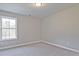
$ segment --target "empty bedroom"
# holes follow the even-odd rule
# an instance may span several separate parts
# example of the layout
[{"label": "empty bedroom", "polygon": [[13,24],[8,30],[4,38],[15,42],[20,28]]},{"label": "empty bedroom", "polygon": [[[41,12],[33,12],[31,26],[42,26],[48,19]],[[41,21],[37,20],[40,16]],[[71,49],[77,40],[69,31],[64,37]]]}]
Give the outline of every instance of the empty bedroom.
[{"label": "empty bedroom", "polygon": [[79,3],[0,3],[0,56],[79,56]]}]

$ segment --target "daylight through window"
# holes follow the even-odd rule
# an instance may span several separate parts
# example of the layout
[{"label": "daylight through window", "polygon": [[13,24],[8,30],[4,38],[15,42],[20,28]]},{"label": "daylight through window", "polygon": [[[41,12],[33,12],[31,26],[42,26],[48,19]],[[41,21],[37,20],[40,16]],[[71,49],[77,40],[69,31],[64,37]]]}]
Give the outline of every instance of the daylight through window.
[{"label": "daylight through window", "polygon": [[7,40],[16,39],[17,38],[17,34],[16,31],[17,33],[17,29],[16,26],[17,28],[16,21],[17,19],[16,18],[8,17],[1,17],[0,20],[0,34],[1,40]]}]

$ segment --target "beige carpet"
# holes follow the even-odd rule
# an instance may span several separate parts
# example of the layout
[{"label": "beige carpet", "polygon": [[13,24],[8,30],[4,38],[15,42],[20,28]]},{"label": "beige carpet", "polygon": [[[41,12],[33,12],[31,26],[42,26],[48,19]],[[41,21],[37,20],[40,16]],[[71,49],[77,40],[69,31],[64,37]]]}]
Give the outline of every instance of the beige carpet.
[{"label": "beige carpet", "polygon": [[15,48],[4,50],[0,50],[0,55],[3,56],[79,56],[79,54],[68,50],[57,47],[43,43],[35,43],[37,44],[32,44],[25,46]]}]

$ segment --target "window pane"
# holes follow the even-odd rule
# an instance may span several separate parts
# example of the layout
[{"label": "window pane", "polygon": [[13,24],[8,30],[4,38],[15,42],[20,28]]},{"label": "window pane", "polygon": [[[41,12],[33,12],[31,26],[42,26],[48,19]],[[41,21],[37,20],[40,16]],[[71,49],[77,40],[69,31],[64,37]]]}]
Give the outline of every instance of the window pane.
[{"label": "window pane", "polygon": [[16,28],[16,20],[14,20],[10,19],[10,28]]},{"label": "window pane", "polygon": [[10,37],[11,39],[15,39],[16,37],[16,29],[10,29]]},{"label": "window pane", "polygon": [[4,18],[2,18],[2,28],[9,28],[10,24],[10,19]]},{"label": "window pane", "polygon": [[9,35],[9,29],[2,29],[2,40],[5,40],[10,38]]},{"label": "window pane", "polygon": [[[16,39],[17,38],[16,27],[16,18],[7,17],[3,17],[1,18],[0,27],[1,27],[0,31],[0,35],[1,37],[0,38],[2,38],[2,40],[6,40],[10,39],[8,40],[12,39]],[[1,31],[2,31],[2,32],[1,33]]]}]

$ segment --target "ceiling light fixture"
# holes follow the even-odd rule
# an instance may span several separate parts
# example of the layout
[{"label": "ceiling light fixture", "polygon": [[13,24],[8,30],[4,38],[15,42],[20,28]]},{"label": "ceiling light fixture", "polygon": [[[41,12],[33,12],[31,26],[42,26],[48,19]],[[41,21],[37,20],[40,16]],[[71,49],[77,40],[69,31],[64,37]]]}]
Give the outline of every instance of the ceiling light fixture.
[{"label": "ceiling light fixture", "polygon": [[39,8],[46,7],[46,3],[34,3],[33,6],[37,8],[38,8],[41,7]]},{"label": "ceiling light fixture", "polygon": [[42,3],[35,3],[36,7],[41,7],[42,5]]}]

